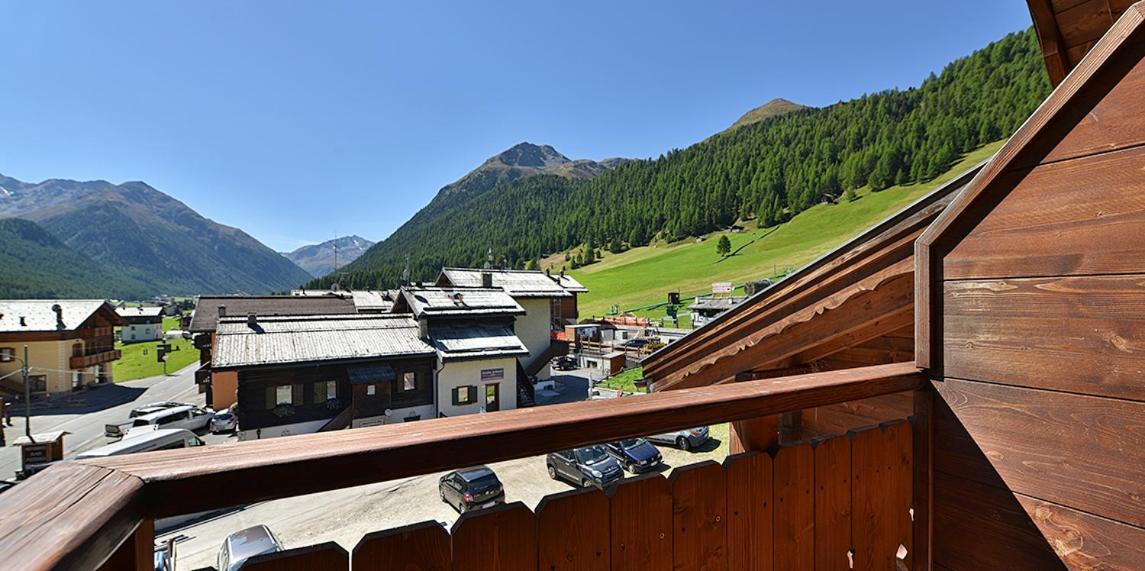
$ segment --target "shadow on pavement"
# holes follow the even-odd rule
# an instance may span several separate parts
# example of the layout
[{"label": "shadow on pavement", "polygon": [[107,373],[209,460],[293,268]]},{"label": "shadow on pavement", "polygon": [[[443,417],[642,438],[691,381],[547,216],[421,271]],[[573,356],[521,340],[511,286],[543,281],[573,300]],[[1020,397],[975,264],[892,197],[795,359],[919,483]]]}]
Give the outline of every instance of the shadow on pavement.
[{"label": "shadow on pavement", "polygon": [[[66,415],[83,414],[99,411],[134,401],[147,389],[143,387],[130,387],[114,384],[95,386],[78,392],[41,399],[32,401],[32,414],[38,416]],[[24,409],[23,403],[12,402],[12,417],[23,417]]]}]

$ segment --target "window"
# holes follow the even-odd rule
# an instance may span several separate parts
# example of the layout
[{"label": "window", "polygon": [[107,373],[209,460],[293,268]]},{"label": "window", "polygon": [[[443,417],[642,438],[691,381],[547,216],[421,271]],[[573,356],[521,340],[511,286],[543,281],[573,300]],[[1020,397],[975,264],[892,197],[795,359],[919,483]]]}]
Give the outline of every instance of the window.
[{"label": "window", "polygon": [[323,382],[318,382],[313,385],[314,389],[314,403],[323,403],[328,401],[337,399],[337,381],[325,381]]},{"label": "window", "polygon": [[15,357],[15,349],[10,347],[0,347],[0,362],[6,362],[13,361]]},{"label": "window", "polygon": [[403,374],[403,378],[402,391],[412,391],[417,389],[417,373],[410,371]]},{"label": "window", "polygon": [[292,404],[292,389],[291,385],[282,385],[274,387],[275,394],[274,405]]},{"label": "window", "polygon": [[477,386],[464,386],[454,388],[452,392],[452,404],[456,406],[472,404],[476,401],[477,390]]},{"label": "window", "polygon": [[376,393],[376,385],[372,384],[368,384],[366,388],[366,392],[367,396],[374,396]]}]

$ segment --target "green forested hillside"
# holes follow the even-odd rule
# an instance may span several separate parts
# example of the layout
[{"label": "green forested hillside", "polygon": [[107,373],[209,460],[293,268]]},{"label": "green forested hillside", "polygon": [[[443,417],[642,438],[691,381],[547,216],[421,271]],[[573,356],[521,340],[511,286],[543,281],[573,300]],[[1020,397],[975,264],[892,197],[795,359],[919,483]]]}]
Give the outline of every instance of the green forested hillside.
[{"label": "green forested hillside", "polygon": [[[396,284],[408,254],[413,279],[430,279],[442,265],[470,265],[482,263],[489,248],[512,266],[525,266],[544,255],[586,245],[616,251],[660,240],[672,241],[729,226],[739,220],[758,219],[758,226],[773,226],[825,200],[851,200],[856,189],[869,188],[876,192],[898,184],[929,181],[949,168],[961,155],[1012,133],[1050,92],[1035,35],[1031,30],[1010,35],[950,65],[912,89],[883,91],[823,108],[800,110],[748,125],[652,160],[630,161],[589,180],[540,176],[516,180],[428,216],[420,214],[346,268],[338,280],[349,287],[384,287]],[[312,281],[310,287],[330,284],[332,277]]]}]

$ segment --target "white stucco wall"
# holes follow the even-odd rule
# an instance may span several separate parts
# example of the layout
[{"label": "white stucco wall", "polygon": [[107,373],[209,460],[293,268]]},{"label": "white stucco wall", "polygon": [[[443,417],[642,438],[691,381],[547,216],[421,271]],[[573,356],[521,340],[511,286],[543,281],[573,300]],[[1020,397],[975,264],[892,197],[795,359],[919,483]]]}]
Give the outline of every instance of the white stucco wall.
[{"label": "white stucco wall", "polygon": [[515,332],[529,351],[529,355],[520,360],[527,369],[535,359],[548,349],[551,341],[551,298],[517,298],[516,301],[526,310],[526,315],[516,317]]},{"label": "white stucco wall", "polygon": [[[516,359],[511,357],[491,359],[447,362],[438,372],[437,383],[437,399],[439,412],[449,416],[456,416],[481,412],[485,405],[485,385],[494,382],[499,383],[500,410],[507,410],[515,408],[517,391],[516,386]],[[458,406],[452,404],[452,388],[468,385],[477,387],[477,398],[473,404]],[[504,378],[498,381],[481,381],[481,370],[503,369]]]},{"label": "white stucco wall", "polygon": [[316,432],[323,426],[331,420],[329,419],[320,419],[320,420],[269,427],[266,427],[259,430],[247,430],[238,432],[238,439],[241,441],[272,438],[286,436],[312,433]]},{"label": "white stucco wall", "polygon": [[126,343],[157,340],[162,338],[162,328],[161,324],[130,324],[123,327],[121,333],[121,340]]},{"label": "white stucco wall", "polygon": [[392,409],[390,415],[380,415],[371,417],[359,418],[352,420],[351,427],[354,428],[365,427],[406,422],[406,418],[413,416],[420,416],[420,420],[432,419],[437,417],[436,411],[434,406],[432,404],[420,406],[396,409]]}]

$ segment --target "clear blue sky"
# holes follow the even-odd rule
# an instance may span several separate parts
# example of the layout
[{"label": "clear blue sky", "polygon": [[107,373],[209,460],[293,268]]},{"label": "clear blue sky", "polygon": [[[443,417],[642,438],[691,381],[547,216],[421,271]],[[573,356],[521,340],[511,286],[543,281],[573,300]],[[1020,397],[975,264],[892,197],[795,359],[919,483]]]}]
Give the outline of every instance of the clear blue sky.
[{"label": "clear blue sky", "polygon": [[748,109],[778,96],[816,107],[887,88],[916,85],[929,73],[1005,34],[1031,25],[1023,0],[832,2],[769,1],[447,2],[273,2],[269,1],[121,2],[0,0],[0,173],[33,182],[48,178],[144,180],[218,222],[238,226],[280,251],[352,232],[374,240],[384,238],[445,186],[492,155],[520,141],[551,144],[570,158],[648,157],[691,144],[727,126]]}]

